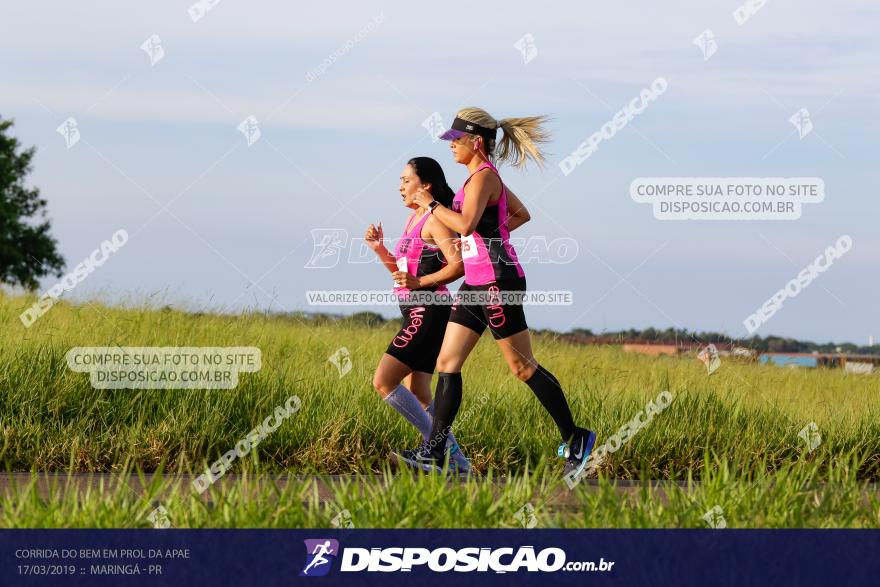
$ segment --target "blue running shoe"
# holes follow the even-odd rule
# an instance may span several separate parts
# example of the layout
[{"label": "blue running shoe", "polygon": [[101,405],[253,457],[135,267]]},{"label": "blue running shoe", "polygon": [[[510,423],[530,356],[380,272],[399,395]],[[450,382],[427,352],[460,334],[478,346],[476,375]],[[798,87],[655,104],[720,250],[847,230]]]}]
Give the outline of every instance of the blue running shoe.
[{"label": "blue running shoe", "polygon": [[466,458],[458,443],[453,443],[450,439],[447,445],[449,461],[449,474],[453,475],[457,475],[461,477],[469,475],[471,471],[470,460]]},{"label": "blue running shoe", "polygon": [[587,463],[589,457],[594,447],[597,436],[595,432],[586,429],[578,428],[572,438],[570,443],[560,445],[557,450],[558,456],[566,459],[564,471],[564,475],[576,479],[581,475]]},{"label": "blue running shoe", "polygon": [[444,461],[432,454],[429,443],[425,441],[417,449],[397,451],[392,451],[392,459],[396,459],[398,464],[402,464],[412,469],[427,473],[440,473],[443,471]]},{"label": "blue running shoe", "polygon": [[392,451],[391,458],[398,466],[402,464],[410,468],[427,473],[442,473],[445,466],[447,474],[465,476],[470,473],[470,462],[459,453],[459,458],[452,458],[461,450],[457,443],[447,442],[447,454],[442,459],[431,453],[429,443],[425,441],[417,448],[412,450]]}]

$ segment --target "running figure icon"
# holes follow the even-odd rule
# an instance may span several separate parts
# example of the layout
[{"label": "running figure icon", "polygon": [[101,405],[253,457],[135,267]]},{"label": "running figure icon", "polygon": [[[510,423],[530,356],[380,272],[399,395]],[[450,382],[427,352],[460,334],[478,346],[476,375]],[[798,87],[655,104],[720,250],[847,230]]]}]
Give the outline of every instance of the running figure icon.
[{"label": "running figure icon", "polygon": [[306,540],[306,551],[308,555],[306,565],[299,576],[319,576],[326,575],[330,569],[330,557],[334,557],[338,555],[338,541],[331,539]]}]

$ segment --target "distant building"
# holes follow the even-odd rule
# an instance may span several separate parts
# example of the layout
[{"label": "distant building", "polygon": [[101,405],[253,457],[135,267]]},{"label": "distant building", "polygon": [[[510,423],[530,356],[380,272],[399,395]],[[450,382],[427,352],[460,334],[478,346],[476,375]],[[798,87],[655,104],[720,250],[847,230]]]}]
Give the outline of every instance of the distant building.
[{"label": "distant building", "polygon": [[842,358],[842,363],[846,372],[860,374],[868,374],[880,372],[880,356],[876,355],[844,355]]},{"label": "distant building", "polygon": [[870,374],[874,372],[876,367],[872,362],[850,361],[849,360],[844,363],[845,371],[849,373],[864,374]]},{"label": "distant building", "polygon": [[808,368],[815,368],[821,365],[826,367],[825,363],[820,361],[821,356],[817,354],[797,353],[764,353],[759,356],[760,363],[765,364],[773,364],[779,366],[793,368],[799,367]]},{"label": "distant building", "polygon": [[633,352],[652,356],[669,355],[674,356],[679,354],[682,349],[680,347],[673,344],[649,344],[627,343],[623,345],[623,350],[626,352]]},{"label": "distant building", "polygon": [[847,373],[869,374],[880,370],[880,355],[852,355],[825,353],[764,353],[759,356],[759,361],[764,364],[773,364],[786,367],[805,367],[810,368],[814,367],[843,368]]}]

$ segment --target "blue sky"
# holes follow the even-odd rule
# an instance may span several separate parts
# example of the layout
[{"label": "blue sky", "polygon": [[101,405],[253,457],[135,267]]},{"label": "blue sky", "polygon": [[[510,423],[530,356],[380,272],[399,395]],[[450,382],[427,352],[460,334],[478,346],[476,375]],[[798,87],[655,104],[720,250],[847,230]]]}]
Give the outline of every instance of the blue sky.
[{"label": "blue sky", "polygon": [[[575,237],[580,252],[569,265],[526,265],[530,289],[571,289],[574,307],[529,307],[527,316],[534,327],[609,329],[674,326],[744,335],[742,321],[842,234],[851,235],[854,248],[757,331],[809,339],[864,342],[880,335],[877,301],[880,205],[877,200],[878,62],[877,9],[868,2],[819,3],[770,0],[740,26],[733,16],[739,1],[605,4],[561,1],[550,6],[449,2],[431,8],[408,2],[306,5],[220,0],[195,23],[187,13],[188,1],[125,6],[110,2],[85,2],[51,8],[8,4],[1,10],[6,31],[0,39],[0,117],[16,119],[14,131],[24,144],[39,147],[31,180],[47,199],[56,237],[71,269],[120,227],[133,235],[129,243],[74,291],[73,299],[159,295],[190,307],[306,309],[306,289],[384,289],[391,281],[379,265],[340,265],[330,270],[307,270],[314,228],[340,228],[359,238],[369,223],[382,220],[388,236],[399,234],[405,217],[397,192],[397,177],[407,158],[421,154],[438,158],[456,189],[466,172],[451,160],[446,143],[433,141],[421,123],[434,111],[448,124],[460,106],[479,105],[497,117],[551,115],[547,168],[502,169],[503,178],[529,205],[533,217],[520,236]],[[805,206],[800,219],[791,221],[660,221],[628,195],[632,179],[651,176],[748,177],[822,177],[827,188],[824,202]],[[557,164],[657,77],[668,79],[668,90],[567,177]],[[801,107],[810,110],[815,131],[801,139],[788,119]],[[76,118],[82,139],[69,150],[56,129],[68,117]],[[262,137],[250,147],[236,127],[250,114],[257,118]],[[708,27],[719,48],[707,61],[693,40]],[[158,34],[165,55],[152,66],[140,44]],[[530,33],[538,53],[527,63],[513,44]],[[306,75],[349,42],[349,47],[315,80]]]}]

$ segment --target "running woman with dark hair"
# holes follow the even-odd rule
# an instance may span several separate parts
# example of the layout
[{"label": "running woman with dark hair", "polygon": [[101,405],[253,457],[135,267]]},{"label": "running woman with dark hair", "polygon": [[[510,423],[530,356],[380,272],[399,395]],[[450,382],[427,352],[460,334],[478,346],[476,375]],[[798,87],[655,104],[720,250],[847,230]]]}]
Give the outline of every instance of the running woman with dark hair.
[{"label": "running woman with dark hair", "polygon": [[[414,468],[425,471],[442,471],[444,460],[443,448],[462,400],[462,366],[486,328],[490,329],[511,371],[529,386],[557,425],[562,441],[556,453],[566,461],[564,474],[579,476],[596,441],[596,432],[577,427],[559,381],[535,360],[521,301],[505,299],[526,293],[525,277],[509,239],[509,232],[529,216],[519,210],[525,207],[504,185],[492,160],[509,161],[521,168],[529,158],[541,165],[544,158],[539,145],[550,138],[543,127],[544,117],[510,118],[498,121],[481,108],[467,108],[458,112],[451,128],[439,137],[450,142],[453,158],[468,168],[470,175],[449,206],[420,189],[413,201],[451,230],[461,234],[461,251],[466,279],[459,292],[466,295],[454,303],[437,362],[439,376],[435,396],[435,413],[430,438],[416,449],[397,452],[397,459]],[[496,156],[496,134],[499,127],[504,133]],[[487,298],[469,302],[466,294],[479,294]],[[510,210],[517,212],[512,221]]]},{"label": "running woman with dark hair", "polygon": [[[404,206],[413,210],[407,221],[403,235],[392,253],[384,246],[382,226],[370,225],[365,236],[366,242],[392,274],[396,285],[394,291],[400,302],[403,324],[400,330],[392,339],[375,372],[373,386],[388,404],[420,431],[424,439],[428,439],[432,427],[431,380],[450,313],[450,306],[435,300],[419,300],[416,296],[432,297],[426,294],[448,295],[447,283],[457,280],[463,273],[462,257],[456,247],[458,235],[413,202],[413,197],[420,190],[431,193],[436,200],[451,205],[454,195],[447,183],[441,165],[429,157],[415,157],[405,165],[400,178],[400,192]],[[470,466],[451,434],[448,440],[451,463],[461,473],[468,473]],[[444,448],[448,442],[444,436]]]}]

